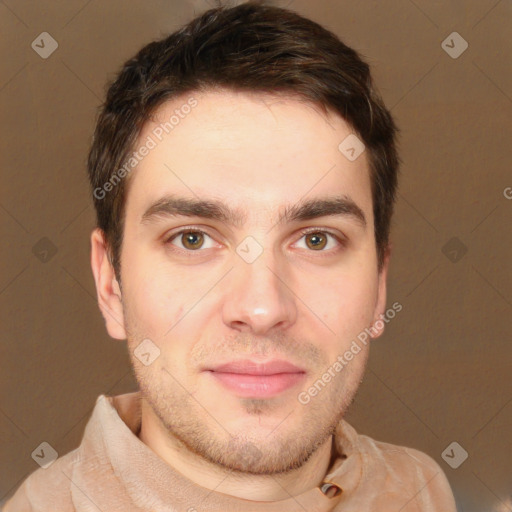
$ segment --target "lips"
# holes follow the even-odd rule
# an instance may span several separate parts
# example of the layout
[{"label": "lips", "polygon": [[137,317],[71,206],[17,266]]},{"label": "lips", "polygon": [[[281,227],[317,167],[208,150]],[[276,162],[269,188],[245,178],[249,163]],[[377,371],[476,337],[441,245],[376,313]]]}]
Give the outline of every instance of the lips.
[{"label": "lips", "polygon": [[287,373],[305,373],[304,370],[284,360],[273,360],[263,363],[250,360],[237,360],[208,369],[211,371],[223,373],[229,373],[251,375],[271,375]]},{"label": "lips", "polygon": [[216,366],[206,370],[222,387],[240,397],[253,398],[270,398],[298,385],[302,382],[306,374],[304,370],[284,360],[273,360],[262,363],[250,360],[238,360]]}]

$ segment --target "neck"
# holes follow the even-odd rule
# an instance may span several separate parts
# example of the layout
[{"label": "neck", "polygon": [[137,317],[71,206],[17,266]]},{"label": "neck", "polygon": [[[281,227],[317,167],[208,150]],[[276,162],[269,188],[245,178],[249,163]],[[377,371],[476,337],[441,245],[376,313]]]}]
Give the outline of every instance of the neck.
[{"label": "neck", "polygon": [[141,426],[138,436],[142,442],[150,448],[172,467],[194,483],[210,490],[249,500],[260,501],[279,501],[298,495],[320,485],[330,465],[332,456],[332,435],[315,452],[305,464],[299,468],[284,474],[268,475],[256,475],[236,473],[213,463],[190,451],[177,439],[168,432],[155,415],[150,406],[142,399],[142,409]]}]

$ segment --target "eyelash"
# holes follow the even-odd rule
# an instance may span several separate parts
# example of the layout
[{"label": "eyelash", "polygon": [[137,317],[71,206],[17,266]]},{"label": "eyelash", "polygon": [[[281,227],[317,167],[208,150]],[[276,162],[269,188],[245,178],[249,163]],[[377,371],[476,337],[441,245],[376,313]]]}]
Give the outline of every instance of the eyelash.
[{"label": "eyelash", "polygon": [[[190,227],[184,228],[166,237],[164,244],[172,247],[172,250],[175,251],[184,253],[188,256],[193,257],[198,253],[204,252],[204,250],[199,249],[195,251],[192,250],[182,249],[171,244],[172,240],[185,233],[199,233],[208,236],[213,239],[213,237],[207,232],[201,229],[192,226]],[[329,253],[336,252],[346,246],[347,242],[345,239],[327,229],[320,227],[316,228],[308,228],[300,231],[300,238],[304,237],[305,235],[313,233],[320,233],[329,235],[339,243],[340,248],[331,250],[311,251],[308,252]]]}]

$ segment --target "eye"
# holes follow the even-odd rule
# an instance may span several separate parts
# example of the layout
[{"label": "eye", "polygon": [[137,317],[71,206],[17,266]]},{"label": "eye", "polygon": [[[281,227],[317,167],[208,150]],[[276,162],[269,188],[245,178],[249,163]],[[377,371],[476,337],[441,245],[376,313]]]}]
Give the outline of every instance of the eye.
[{"label": "eye", "polygon": [[301,231],[302,238],[304,238],[306,247],[302,248],[310,249],[315,252],[328,252],[324,249],[329,245],[329,237],[337,242],[338,246],[344,246],[345,244],[344,240],[337,235],[328,231],[326,231],[320,228],[313,228],[311,229]]},{"label": "eye", "polygon": [[[172,234],[165,240],[165,244],[169,244],[174,246],[183,251],[189,252],[198,252],[202,249],[208,249],[213,248],[212,237],[202,230],[195,228],[186,228]],[[301,232],[301,240],[305,238],[305,246],[301,247],[316,252],[326,252],[333,247],[328,247],[330,239],[334,240],[339,246],[343,247],[346,242],[340,236],[320,228],[310,228]],[[210,244],[205,244],[205,236],[210,240]],[[178,241],[178,244],[173,243],[174,239]]]},{"label": "eye", "polygon": [[209,247],[204,247],[204,238],[205,236],[211,239],[211,237],[205,232],[201,230],[197,229],[192,229],[188,228],[190,229],[185,229],[173,234],[171,237],[166,240],[166,243],[171,243],[175,238],[182,244],[177,247],[183,250],[189,251],[196,251],[199,249],[204,249],[213,248],[213,244]]}]

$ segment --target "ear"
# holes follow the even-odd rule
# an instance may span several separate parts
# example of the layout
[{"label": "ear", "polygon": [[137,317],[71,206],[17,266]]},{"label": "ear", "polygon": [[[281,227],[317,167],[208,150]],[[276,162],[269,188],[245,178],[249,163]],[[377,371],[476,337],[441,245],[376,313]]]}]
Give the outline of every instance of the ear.
[{"label": "ear", "polygon": [[104,236],[103,231],[97,228],[91,233],[91,266],[95,281],[99,306],[105,320],[107,331],[112,338],[124,340],[126,337],[121,291],[108,255],[107,247]]},{"label": "ear", "polygon": [[384,331],[386,321],[382,320],[386,309],[387,289],[387,277],[391,252],[391,244],[388,244],[385,251],[383,263],[381,271],[379,272],[378,293],[372,326],[369,330],[371,332],[370,336],[375,339],[381,336]]}]

